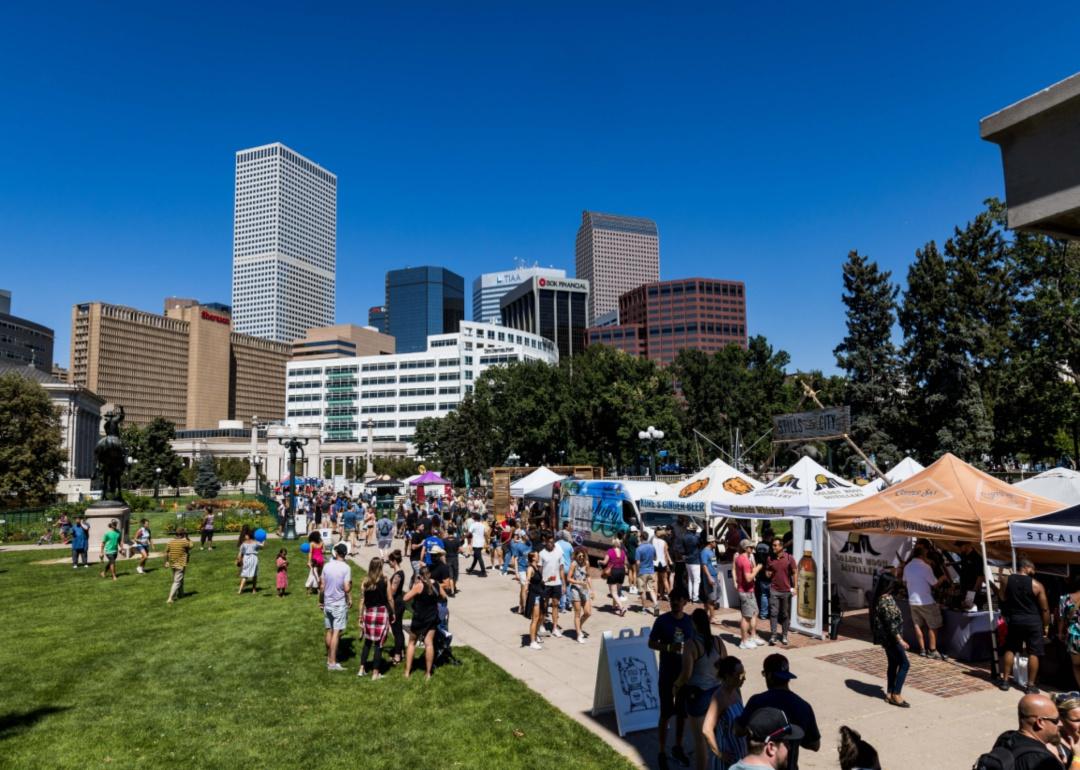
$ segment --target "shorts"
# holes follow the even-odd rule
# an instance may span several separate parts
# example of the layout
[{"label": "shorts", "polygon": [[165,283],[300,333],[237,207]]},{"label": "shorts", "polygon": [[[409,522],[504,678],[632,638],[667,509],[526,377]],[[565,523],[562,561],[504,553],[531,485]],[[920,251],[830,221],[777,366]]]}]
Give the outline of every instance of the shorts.
[{"label": "shorts", "polygon": [[523,585],[527,584],[527,571],[520,571],[517,573],[520,581]]},{"label": "shorts", "polygon": [[1044,642],[1043,627],[1041,622],[1021,621],[1007,621],[1007,632],[1004,646],[1006,651],[1017,653],[1022,651],[1025,643],[1030,654],[1040,656],[1044,654]]},{"label": "shorts", "polygon": [[569,591],[568,591],[571,602],[583,604],[590,600],[591,596],[588,590],[583,589],[577,586],[570,586]]},{"label": "shorts", "polygon": [[543,591],[543,598],[546,600],[550,599],[559,600],[562,596],[562,584],[556,584],[554,585],[545,585]]},{"label": "shorts", "polygon": [[531,618],[534,609],[537,604],[542,604],[543,598],[542,594],[530,589],[527,595],[525,605],[525,618]]},{"label": "shorts", "polygon": [[381,550],[389,550],[392,546],[392,539],[384,539],[380,538],[377,542],[378,548]]},{"label": "shorts", "polygon": [[105,554],[105,559],[110,565],[115,563],[118,556],[118,552],[114,552]]},{"label": "shorts", "polygon": [[325,628],[329,630],[345,630],[347,625],[348,607],[347,603],[338,605],[324,605],[324,620]]},{"label": "shorts", "polygon": [[608,585],[622,585],[625,579],[625,570],[621,568],[617,569],[612,569],[609,574],[606,581]]},{"label": "shorts", "polygon": [[750,619],[754,618],[757,614],[758,609],[756,596],[752,590],[750,593],[739,592],[740,608],[742,618]]},{"label": "shorts", "polygon": [[149,545],[143,544],[135,544],[135,551],[142,553],[149,553]]},{"label": "shorts", "polygon": [[657,574],[666,574],[669,570],[668,565],[664,564],[656,564],[655,569]]},{"label": "shorts", "polygon": [[643,595],[649,592],[656,594],[656,577],[654,573],[650,573],[648,574],[639,574],[637,581],[638,593]]},{"label": "shorts", "polygon": [[929,628],[935,630],[942,627],[943,622],[939,606],[935,603],[920,605],[913,604],[909,605],[912,622],[915,625],[925,625]]},{"label": "shorts", "polygon": [[698,718],[705,716],[717,687],[703,689],[695,686],[686,685],[681,689],[679,694],[682,706],[687,716]]}]

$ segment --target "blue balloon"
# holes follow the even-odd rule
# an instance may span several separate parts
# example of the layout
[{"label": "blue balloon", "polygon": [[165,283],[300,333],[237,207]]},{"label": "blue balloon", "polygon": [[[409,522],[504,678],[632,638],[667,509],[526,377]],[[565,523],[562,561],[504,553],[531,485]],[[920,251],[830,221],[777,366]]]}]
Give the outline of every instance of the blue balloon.
[{"label": "blue balloon", "polygon": [[258,528],[254,533],[255,540],[261,543],[265,541],[267,537],[266,531],[262,528]]},{"label": "blue balloon", "polygon": [[305,554],[310,553],[310,543],[305,541],[300,546],[300,551]]}]

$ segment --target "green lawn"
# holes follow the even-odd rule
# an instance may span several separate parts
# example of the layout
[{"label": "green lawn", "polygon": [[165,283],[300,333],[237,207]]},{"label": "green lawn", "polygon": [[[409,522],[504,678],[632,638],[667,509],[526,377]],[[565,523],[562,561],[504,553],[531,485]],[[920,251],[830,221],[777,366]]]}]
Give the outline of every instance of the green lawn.
[{"label": "green lawn", "polygon": [[133,562],[121,562],[119,582],[101,580],[96,564],[85,570],[33,562],[67,555],[67,550],[0,551],[0,672],[0,767],[93,767],[364,768],[455,767],[469,768],[630,767],[607,745],[476,652],[458,649],[463,666],[439,669],[430,683],[415,675],[406,682],[397,668],[381,681],[357,678],[356,617],[351,617],[342,660],[347,672],[326,672],[321,617],[313,598],[303,594],[303,563],[294,543],[291,594],[283,600],[274,595],[272,566],[278,543],[269,545],[261,566],[266,587],[257,595],[237,596],[232,537],[227,546],[210,553],[195,549],[185,586],[191,594],[173,606],[165,605],[171,573],[156,558],[148,575],[136,575]]}]

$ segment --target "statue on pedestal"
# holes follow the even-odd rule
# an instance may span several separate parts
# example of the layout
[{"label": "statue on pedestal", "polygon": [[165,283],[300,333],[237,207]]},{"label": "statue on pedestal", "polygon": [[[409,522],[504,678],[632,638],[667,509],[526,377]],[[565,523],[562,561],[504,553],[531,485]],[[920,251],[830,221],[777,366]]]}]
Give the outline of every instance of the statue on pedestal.
[{"label": "statue on pedestal", "polygon": [[96,475],[101,482],[102,500],[112,500],[123,502],[121,487],[121,479],[127,464],[127,452],[120,435],[120,427],[125,418],[124,407],[118,406],[103,415],[105,436],[101,438],[95,447],[94,452],[97,466]]}]

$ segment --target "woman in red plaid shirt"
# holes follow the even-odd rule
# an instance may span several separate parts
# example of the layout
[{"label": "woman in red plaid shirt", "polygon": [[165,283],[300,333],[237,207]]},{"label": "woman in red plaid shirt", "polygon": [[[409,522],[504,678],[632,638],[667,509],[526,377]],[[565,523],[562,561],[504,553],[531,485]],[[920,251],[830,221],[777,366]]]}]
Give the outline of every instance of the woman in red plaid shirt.
[{"label": "woman in red plaid shirt", "polygon": [[[387,580],[383,574],[383,560],[376,556],[370,561],[366,576],[362,584],[362,602],[359,619],[363,641],[358,676],[362,677],[369,671],[373,681],[381,677],[382,648],[394,616],[393,605],[390,600]],[[374,644],[374,660],[368,669],[368,656]]]}]

